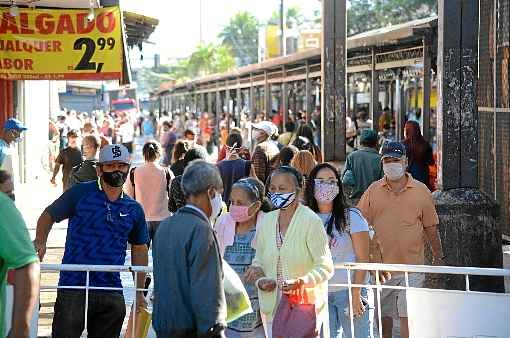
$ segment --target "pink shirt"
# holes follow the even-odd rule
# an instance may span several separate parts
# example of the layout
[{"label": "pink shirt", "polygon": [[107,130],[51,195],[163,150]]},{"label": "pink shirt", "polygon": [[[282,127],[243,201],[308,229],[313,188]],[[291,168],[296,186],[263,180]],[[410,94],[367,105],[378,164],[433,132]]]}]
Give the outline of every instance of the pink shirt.
[{"label": "pink shirt", "polygon": [[[145,215],[147,221],[161,221],[171,215],[168,209],[168,201],[167,182],[165,169],[158,164],[152,163],[145,163],[145,164],[135,169],[134,174],[135,188],[135,192],[129,176],[125,184],[125,189],[128,195],[132,197],[135,196],[137,201],[142,205]],[[170,184],[174,177],[173,173],[168,169],[167,169],[170,173],[171,179],[168,183]]]},{"label": "pink shirt", "polygon": [[[217,236],[220,252],[223,257],[226,247],[233,245],[234,243],[236,229],[236,222],[232,218],[229,213],[224,213],[219,217],[214,226]],[[265,213],[260,210],[257,216],[256,230],[258,230]],[[254,249],[256,245],[256,235],[251,244]]]}]

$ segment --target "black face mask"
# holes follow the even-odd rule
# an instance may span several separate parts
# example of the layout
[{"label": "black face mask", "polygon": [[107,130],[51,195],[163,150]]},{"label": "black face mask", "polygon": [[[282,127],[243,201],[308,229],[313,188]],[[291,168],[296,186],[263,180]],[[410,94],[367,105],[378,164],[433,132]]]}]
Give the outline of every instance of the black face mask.
[{"label": "black face mask", "polygon": [[105,183],[112,187],[121,187],[125,182],[127,178],[128,173],[127,173],[120,171],[114,171],[112,172],[103,172],[102,177]]}]

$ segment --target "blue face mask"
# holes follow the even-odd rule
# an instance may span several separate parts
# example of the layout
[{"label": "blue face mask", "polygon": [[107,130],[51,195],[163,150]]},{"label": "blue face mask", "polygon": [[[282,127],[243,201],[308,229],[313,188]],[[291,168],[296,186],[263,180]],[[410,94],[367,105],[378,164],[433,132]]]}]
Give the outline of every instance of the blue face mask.
[{"label": "blue face mask", "polygon": [[296,197],[296,192],[286,193],[280,193],[270,192],[269,191],[268,196],[271,201],[271,202],[276,209],[285,209],[291,205],[294,201]]}]

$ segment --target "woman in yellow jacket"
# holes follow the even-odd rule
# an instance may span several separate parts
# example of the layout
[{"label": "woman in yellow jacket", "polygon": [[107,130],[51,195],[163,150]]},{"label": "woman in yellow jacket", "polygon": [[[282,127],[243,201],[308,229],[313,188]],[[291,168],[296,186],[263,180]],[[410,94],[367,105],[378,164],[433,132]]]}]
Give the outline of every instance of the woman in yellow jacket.
[{"label": "woman in yellow jacket", "polygon": [[265,215],[256,237],[256,256],[245,276],[247,280],[255,281],[259,289],[259,296],[260,308],[267,337],[272,337],[272,322],[281,297],[282,293],[289,293],[304,286],[309,302],[315,304],[317,319],[317,332],[323,331],[323,337],[329,338],[328,311],[328,288],[327,281],[333,276],[334,270],[332,259],[328,244],[328,238],[321,221],[319,217],[307,207],[301,204],[298,197],[302,189],[303,183],[302,175],[295,168],[283,166],[273,172],[269,178],[269,197],[276,210]]}]

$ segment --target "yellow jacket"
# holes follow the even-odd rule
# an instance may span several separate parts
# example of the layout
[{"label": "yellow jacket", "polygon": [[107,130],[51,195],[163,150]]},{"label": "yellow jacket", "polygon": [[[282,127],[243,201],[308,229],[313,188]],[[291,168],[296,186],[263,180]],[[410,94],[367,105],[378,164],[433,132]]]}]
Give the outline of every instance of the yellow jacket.
[{"label": "yellow jacket", "polygon": [[[256,245],[256,256],[251,265],[262,267],[267,278],[277,279],[277,260],[280,253],[284,277],[285,281],[289,279],[304,278],[306,290],[310,302],[315,304],[317,313],[323,320],[327,314],[327,281],[333,276],[334,266],[328,244],[328,238],[320,219],[311,209],[301,204],[296,210],[285,236],[282,248],[279,252],[276,245],[277,223],[280,211],[274,211],[266,214],[257,232]],[[267,292],[259,290],[260,312],[272,319],[277,306],[277,291]]]}]

